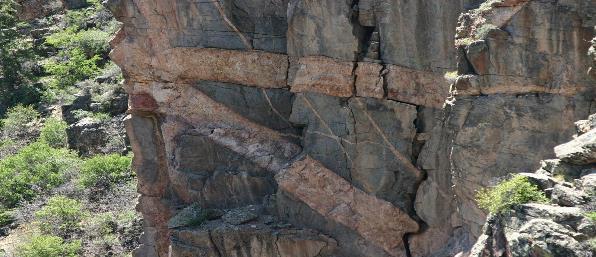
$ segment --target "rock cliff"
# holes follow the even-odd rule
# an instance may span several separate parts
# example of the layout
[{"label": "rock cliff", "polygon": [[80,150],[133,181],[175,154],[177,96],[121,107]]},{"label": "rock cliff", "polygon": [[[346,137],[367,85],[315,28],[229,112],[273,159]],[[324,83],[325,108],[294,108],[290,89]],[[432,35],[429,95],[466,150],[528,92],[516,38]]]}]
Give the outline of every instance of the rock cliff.
[{"label": "rock cliff", "polygon": [[123,69],[129,101],[127,129],[135,155],[134,164],[139,178],[140,210],[145,218],[143,244],[135,256],[345,256],[445,256],[466,255],[481,235],[486,216],[474,203],[475,190],[492,185],[507,174],[535,171],[542,159],[554,158],[553,147],[569,140],[576,131],[573,122],[596,112],[593,56],[587,55],[594,35],[596,4],[581,0],[455,0],[451,1],[363,0],[109,0],[106,4],[124,25],[113,40],[111,57]]}]

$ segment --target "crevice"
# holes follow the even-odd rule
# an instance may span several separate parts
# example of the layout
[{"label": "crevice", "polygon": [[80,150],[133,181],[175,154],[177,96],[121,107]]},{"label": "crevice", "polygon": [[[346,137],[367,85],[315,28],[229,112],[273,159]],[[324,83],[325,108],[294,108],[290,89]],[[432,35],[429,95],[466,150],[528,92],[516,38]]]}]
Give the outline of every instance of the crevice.
[{"label": "crevice", "polygon": [[227,16],[225,13],[225,11],[218,0],[213,0],[211,1],[220,14],[222,18],[227,25],[229,27],[235,32],[236,32],[239,37],[244,44],[248,51],[249,50],[253,50],[252,44],[250,42],[244,35],[232,22]]},{"label": "crevice", "polygon": [[221,252],[213,239],[212,233],[209,229],[208,233],[209,239],[214,248],[216,253],[218,257],[222,257],[224,256]]}]

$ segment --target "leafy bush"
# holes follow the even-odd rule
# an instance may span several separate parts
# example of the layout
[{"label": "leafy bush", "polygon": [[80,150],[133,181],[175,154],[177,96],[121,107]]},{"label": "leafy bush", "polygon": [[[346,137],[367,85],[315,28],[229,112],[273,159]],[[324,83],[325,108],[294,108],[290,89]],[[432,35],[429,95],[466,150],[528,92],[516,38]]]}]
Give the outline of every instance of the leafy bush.
[{"label": "leafy bush", "polygon": [[110,212],[106,212],[97,215],[93,215],[84,221],[84,229],[88,235],[89,234],[94,237],[100,237],[111,234],[115,233],[118,227],[118,224],[114,213]]},{"label": "leafy bush", "polygon": [[55,187],[63,183],[65,173],[74,166],[79,160],[75,154],[66,149],[55,149],[43,142],[35,142],[23,148],[16,154],[8,157],[0,161],[0,207],[11,208],[15,207],[20,201],[26,200],[30,200],[39,193]]},{"label": "leafy bush", "polygon": [[12,212],[8,211],[4,211],[0,209],[0,228],[5,226],[9,225],[15,221],[15,218]]},{"label": "leafy bush", "polygon": [[478,203],[481,208],[492,213],[498,213],[507,210],[516,205],[532,202],[545,202],[548,200],[542,191],[541,191],[534,185],[530,183],[526,177],[519,175],[515,175],[512,179],[507,180],[492,188],[479,190],[476,197]]},{"label": "leafy bush", "polygon": [[130,179],[134,176],[131,170],[131,166],[132,158],[129,156],[121,156],[117,154],[111,154],[109,155],[101,155],[93,157],[85,161],[81,169],[81,185],[85,187],[109,187],[113,184]]},{"label": "leafy bush", "polygon": [[76,200],[61,196],[56,196],[49,199],[47,205],[35,213],[35,217],[39,223],[39,228],[42,233],[65,237],[79,230],[81,221],[85,215],[82,205]]},{"label": "leafy bush", "polygon": [[9,109],[6,114],[6,118],[1,121],[2,126],[2,130],[5,135],[14,135],[18,133],[29,126],[30,124],[38,119],[40,115],[32,106],[25,106],[19,104]]},{"label": "leafy bush", "polygon": [[592,221],[592,222],[596,222],[596,212],[589,212],[584,215]]},{"label": "leafy bush", "polygon": [[32,237],[28,242],[18,247],[16,256],[19,257],[76,257],[81,248],[81,241],[74,241],[69,243],[65,242],[62,238],[56,236],[46,235],[38,235]]},{"label": "leafy bush", "polygon": [[80,110],[75,110],[73,111],[74,117],[75,119],[80,120],[86,118],[91,118],[96,121],[102,122],[107,121],[111,119],[111,117],[109,114],[100,112],[95,113],[90,111],[82,110],[78,109]]},{"label": "leafy bush", "polygon": [[67,135],[66,130],[68,126],[64,121],[55,118],[47,119],[41,131],[40,140],[46,143],[50,146],[54,148],[62,148],[67,146]]},{"label": "leafy bush", "polygon": [[65,51],[61,51],[59,54],[60,61],[52,60],[44,64],[45,70],[54,77],[50,85],[51,88],[56,88],[61,89],[74,86],[76,82],[89,78],[98,73],[100,69],[97,64],[101,59],[97,54],[88,59],[85,53],[81,48],[75,48]]},{"label": "leafy bush", "polygon": [[46,38],[46,44],[59,48],[66,49],[80,49],[89,57],[96,55],[101,55],[107,53],[110,45],[108,43],[110,35],[106,32],[96,29],[77,31],[73,26],[64,30],[51,35]]}]

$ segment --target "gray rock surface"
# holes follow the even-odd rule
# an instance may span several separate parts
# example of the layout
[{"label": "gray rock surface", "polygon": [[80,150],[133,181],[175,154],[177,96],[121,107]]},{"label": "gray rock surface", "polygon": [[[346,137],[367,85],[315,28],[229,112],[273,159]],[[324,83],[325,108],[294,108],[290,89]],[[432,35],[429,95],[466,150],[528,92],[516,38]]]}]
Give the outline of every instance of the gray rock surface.
[{"label": "gray rock surface", "polygon": [[[593,228],[569,209],[584,212],[593,201],[575,193],[593,186],[589,176],[593,163],[586,162],[584,142],[573,147],[578,166],[566,159],[554,161],[553,147],[572,139],[577,130],[572,123],[595,112],[594,73],[588,73],[595,56],[586,55],[594,37],[594,6],[586,1],[464,0],[445,1],[329,0],[237,0],[203,1],[176,0],[166,5],[161,1],[108,0],[107,5],[124,27],[113,40],[111,58],[123,68],[131,116],[128,128],[131,135],[142,196],[140,207],[148,224],[143,248],[147,256],[311,256],[326,257],[395,256],[438,257],[467,255],[479,236],[483,243],[475,253],[503,254],[491,251],[515,243],[514,254],[563,254],[583,256],[586,237]],[[495,184],[511,173],[536,172],[528,177],[552,194],[556,203],[575,207],[525,207],[507,229],[499,225],[510,221],[504,218],[482,230],[487,214],[475,205],[475,190]],[[177,207],[196,202],[202,207],[229,210],[227,220],[213,220],[194,228],[167,229],[166,222],[177,213]],[[264,205],[258,216],[240,209],[252,205]],[[377,240],[396,232],[405,233],[404,237]],[[375,222],[388,220],[393,225],[377,228]],[[580,126],[582,131],[591,126],[585,122]],[[522,245],[535,241],[530,249]],[[577,139],[586,139],[588,131]],[[557,238],[545,238],[550,232]]]}]

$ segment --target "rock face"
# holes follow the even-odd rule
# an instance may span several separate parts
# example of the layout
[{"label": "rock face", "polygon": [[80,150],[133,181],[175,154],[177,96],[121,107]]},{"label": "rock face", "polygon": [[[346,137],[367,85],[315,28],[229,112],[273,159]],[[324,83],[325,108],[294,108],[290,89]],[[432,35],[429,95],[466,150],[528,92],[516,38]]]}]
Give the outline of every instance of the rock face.
[{"label": "rock face", "polygon": [[[569,140],[576,131],[572,123],[595,112],[595,78],[588,71],[594,62],[588,53],[594,33],[595,5],[581,0],[559,1],[485,1],[327,0],[197,0],[110,0],[105,4],[124,25],[113,40],[111,57],[123,70],[130,101],[126,125],[133,149],[141,196],[139,207],[145,218],[143,244],[135,256],[276,256],[376,256],[451,256],[467,254],[481,234],[486,215],[474,202],[475,191],[511,173],[532,172],[538,168],[539,160],[556,157],[551,148]],[[588,131],[556,154],[587,164],[593,164],[593,138]],[[190,206],[222,213],[211,219],[199,219],[172,227],[167,224]],[[561,188],[560,202],[573,203],[586,200]],[[588,118],[580,130],[591,126]]]},{"label": "rock face", "polygon": [[[549,195],[551,204],[540,204],[534,203],[515,206],[512,210],[489,216],[481,235],[470,251],[469,256],[478,257],[509,256],[513,257],[530,256],[568,256],[572,257],[591,256],[596,255],[596,247],[593,245],[596,239],[596,222],[586,214],[596,209],[596,186],[596,163],[580,162],[585,158],[573,159],[566,155],[560,158],[542,161],[542,167],[534,173],[523,173],[528,177],[530,182],[535,184]],[[596,132],[596,127],[568,143],[560,145],[554,149],[564,148],[583,136]],[[594,154],[595,149],[583,149],[581,153]],[[575,181],[574,185],[559,178],[571,181]],[[552,176],[559,176],[558,180]]]}]

